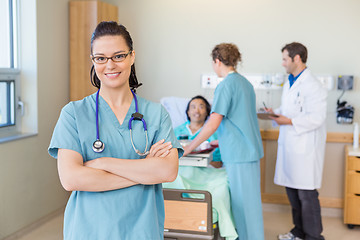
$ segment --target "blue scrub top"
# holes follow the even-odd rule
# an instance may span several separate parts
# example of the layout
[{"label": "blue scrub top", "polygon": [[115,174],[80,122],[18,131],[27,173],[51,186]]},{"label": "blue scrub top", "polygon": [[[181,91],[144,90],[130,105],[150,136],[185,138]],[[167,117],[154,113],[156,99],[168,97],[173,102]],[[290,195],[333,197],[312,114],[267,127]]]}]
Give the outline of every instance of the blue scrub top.
[{"label": "blue scrub top", "polygon": [[[164,215],[164,204],[161,184],[149,185],[138,185],[112,191],[96,192],[73,191],[70,197],[65,211],[64,224],[64,239],[69,240],[132,239],[163,239]],[[78,101],[69,103],[62,109],[61,114],[54,131],[48,151],[52,157],[57,158],[58,148],[73,150],[81,154],[85,162],[100,157],[110,157],[124,159],[137,159],[142,158],[132,150],[128,125],[131,114],[135,112],[135,104],[133,100],[123,123],[120,125],[114,113],[103,98],[99,95],[99,121],[100,139],[106,144],[103,153],[95,153],[92,149],[92,145],[96,138],[96,120],[95,107],[96,93]],[[174,134],[169,115],[161,105],[138,97],[139,112],[144,115],[147,126],[150,146],[162,139],[166,142],[171,142],[173,147],[178,149],[179,157],[184,153]],[[145,147],[145,136],[142,121],[132,121],[134,145],[142,152]]]},{"label": "blue scrub top", "polygon": [[[202,128],[201,128],[194,134],[191,133],[193,132],[189,129],[190,121],[188,121],[179,126],[174,129],[175,134],[178,139],[181,137],[179,136],[188,136],[188,139],[191,140],[195,139],[197,135],[198,135]],[[221,161],[221,156],[219,148],[216,148],[214,152],[213,153],[213,157],[212,161]],[[211,135],[207,141],[209,141],[210,142],[218,139],[216,131],[213,135]]]},{"label": "blue scrub top", "polygon": [[223,163],[229,163],[250,162],[259,160],[264,156],[261,137],[256,112],[256,96],[252,85],[247,79],[238,73],[234,72],[228,74],[222,82],[221,81],[215,90],[214,98],[211,111],[223,115],[223,119],[217,131],[218,133],[220,150]]}]

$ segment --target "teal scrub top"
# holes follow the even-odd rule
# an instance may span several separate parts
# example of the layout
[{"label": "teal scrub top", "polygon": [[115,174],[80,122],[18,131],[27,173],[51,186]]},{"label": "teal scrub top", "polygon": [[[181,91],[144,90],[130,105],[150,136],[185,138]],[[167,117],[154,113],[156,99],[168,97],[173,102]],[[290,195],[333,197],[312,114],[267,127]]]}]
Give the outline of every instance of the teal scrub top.
[{"label": "teal scrub top", "polygon": [[215,112],[219,114],[223,115],[223,119],[218,129],[219,145],[223,163],[236,163],[257,161],[264,156],[261,137],[256,112],[256,96],[252,85],[247,79],[238,73],[234,72],[228,74],[215,90],[213,103],[211,112]]},{"label": "teal scrub top", "polygon": [[[190,129],[189,130],[190,121],[188,121],[179,126],[174,129],[175,134],[178,139],[181,137],[179,136],[188,136],[188,139],[191,140],[195,139],[197,135],[198,135],[202,128],[201,128],[194,134],[193,135]],[[221,161],[221,156],[219,148],[216,148],[214,152],[213,153],[213,157],[212,161]],[[210,136],[210,138],[206,141],[209,141],[210,142],[218,139],[216,131],[214,134]]]},{"label": "teal scrub top", "polygon": [[[139,239],[151,239],[158,240],[163,239],[164,217],[164,204],[161,184],[147,185],[138,185],[111,191],[97,192],[73,191],[67,203],[64,219],[64,240],[95,240],[122,239],[126,240]],[[103,98],[99,95],[99,123],[100,139],[106,144],[103,153],[95,153],[92,149],[92,145],[96,138],[96,120],[95,107],[96,93],[78,101],[69,103],[62,109],[60,117],[55,127],[48,151],[52,157],[57,158],[58,148],[74,150],[82,155],[84,162],[101,157],[110,157],[124,159],[137,159],[141,158],[133,149],[130,139],[128,124],[131,114],[135,112],[135,104],[133,100],[123,123],[120,125],[114,113]],[[171,142],[173,147],[178,149],[179,158],[184,153],[173,132],[170,117],[166,111],[160,104],[154,103],[138,97],[139,112],[143,115],[147,124],[149,141],[150,146],[162,139],[167,142]],[[132,128],[134,143],[137,149],[144,152],[145,144],[145,136],[142,121],[132,121]]]}]

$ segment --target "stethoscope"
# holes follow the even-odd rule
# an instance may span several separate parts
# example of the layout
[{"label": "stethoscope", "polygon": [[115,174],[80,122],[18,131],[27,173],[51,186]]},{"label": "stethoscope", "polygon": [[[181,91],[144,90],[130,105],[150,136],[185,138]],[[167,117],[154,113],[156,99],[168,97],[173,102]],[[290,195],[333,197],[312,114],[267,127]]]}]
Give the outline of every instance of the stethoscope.
[{"label": "stethoscope", "polygon": [[[138,105],[137,98],[134,92],[131,90],[132,93],[135,101],[135,108],[136,112],[132,114],[128,124],[128,126],[130,133],[130,138],[132,146],[135,152],[140,156],[145,156],[149,154],[149,151],[147,151],[148,143],[147,126],[145,120],[143,119],[143,115],[138,112]],[[132,121],[134,120],[138,120],[142,121],[145,134],[146,138],[146,144],[145,149],[143,153],[138,150],[135,146],[133,141],[132,132]],[[103,152],[105,145],[100,139],[99,134],[99,116],[98,118],[99,112],[99,94],[100,88],[97,92],[96,97],[96,136],[97,138],[95,142],[93,143],[92,148],[94,152],[99,153]]]}]

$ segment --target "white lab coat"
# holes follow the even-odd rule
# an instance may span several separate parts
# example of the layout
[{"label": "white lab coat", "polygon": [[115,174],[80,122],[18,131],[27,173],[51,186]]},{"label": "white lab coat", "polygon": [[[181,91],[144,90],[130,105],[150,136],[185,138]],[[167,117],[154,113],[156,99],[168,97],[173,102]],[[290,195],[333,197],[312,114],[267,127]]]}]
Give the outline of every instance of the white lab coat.
[{"label": "white lab coat", "polygon": [[293,125],[281,125],[278,141],[278,147],[276,167],[274,180],[275,184],[297,189],[311,190],[320,188],[321,184],[326,140],[326,128],[325,124],[326,114],[326,105],[327,91],[315,77],[311,73],[309,69],[305,69],[304,71],[295,82],[291,88],[288,81],[284,84],[281,104],[280,108],[274,111],[291,119]]}]

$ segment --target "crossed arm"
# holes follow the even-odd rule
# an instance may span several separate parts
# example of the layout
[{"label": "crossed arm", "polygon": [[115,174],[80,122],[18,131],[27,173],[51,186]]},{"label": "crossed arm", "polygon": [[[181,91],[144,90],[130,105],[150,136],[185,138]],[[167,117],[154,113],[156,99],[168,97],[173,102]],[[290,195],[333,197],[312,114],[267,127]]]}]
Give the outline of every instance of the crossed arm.
[{"label": "crossed arm", "polygon": [[58,154],[58,170],[61,183],[67,191],[106,191],[124,188],[138,184],[154,184],[172,181],[176,179],[178,167],[178,156],[177,149],[172,147],[170,142],[164,144],[164,139],[151,146],[150,153],[145,159],[138,159],[134,160],[113,158],[107,157],[99,158],[83,163],[83,157],[77,152],[66,149],[59,149]]}]

